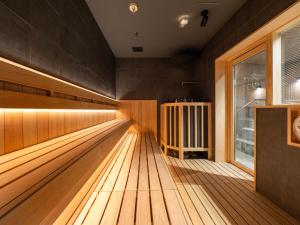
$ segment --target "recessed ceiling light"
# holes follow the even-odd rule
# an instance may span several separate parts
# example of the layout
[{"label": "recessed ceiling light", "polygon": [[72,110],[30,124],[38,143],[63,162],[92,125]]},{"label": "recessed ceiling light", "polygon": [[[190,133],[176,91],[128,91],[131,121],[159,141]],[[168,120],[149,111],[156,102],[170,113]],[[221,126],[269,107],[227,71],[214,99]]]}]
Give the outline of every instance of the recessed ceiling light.
[{"label": "recessed ceiling light", "polygon": [[179,27],[182,28],[183,28],[188,25],[190,19],[190,15],[183,15],[179,16],[177,20],[178,22]]},{"label": "recessed ceiling light", "polygon": [[129,10],[134,14],[138,11],[138,7],[137,3],[133,2],[129,4]]}]

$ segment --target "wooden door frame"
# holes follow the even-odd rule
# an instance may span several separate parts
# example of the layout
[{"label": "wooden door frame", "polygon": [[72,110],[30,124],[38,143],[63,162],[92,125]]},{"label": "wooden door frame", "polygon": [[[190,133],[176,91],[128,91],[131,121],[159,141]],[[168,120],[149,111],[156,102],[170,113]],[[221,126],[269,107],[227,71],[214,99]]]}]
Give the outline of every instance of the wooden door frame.
[{"label": "wooden door frame", "polygon": [[[226,81],[227,91],[226,95],[227,107],[226,114],[227,112],[227,150],[228,148],[227,155],[228,161],[239,168],[252,175],[255,175],[256,167],[256,146],[254,146],[254,169],[253,171],[235,160],[234,157],[234,112],[233,108],[234,104],[233,99],[233,80],[234,76],[233,72],[233,66],[247,59],[264,51],[266,54],[265,58],[266,62],[265,70],[266,96],[266,105],[272,105],[272,98],[273,94],[272,91],[273,87],[272,82],[272,36],[268,36],[250,46],[243,51],[238,54],[238,53],[229,61],[226,64]],[[256,134],[254,129],[254,139]]]}]

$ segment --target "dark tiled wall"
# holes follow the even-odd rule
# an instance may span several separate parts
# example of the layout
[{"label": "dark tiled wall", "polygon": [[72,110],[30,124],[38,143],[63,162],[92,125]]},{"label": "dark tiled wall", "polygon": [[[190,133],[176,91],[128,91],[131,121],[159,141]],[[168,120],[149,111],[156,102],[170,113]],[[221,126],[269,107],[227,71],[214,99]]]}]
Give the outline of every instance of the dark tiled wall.
[{"label": "dark tiled wall", "polygon": [[294,3],[297,0],[248,0],[232,18],[220,29],[203,49],[201,55],[196,63],[194,75],[196,80],[199,80],[203,84],[201,88],[193,88],[193,94],[194,96],[205,100],[214,101],[214,65],[215,59],[224,53],[239,42],[248,36],[267,22]]},{"label": "dark tiled wall", "polygon": [[[248,0],[229,21],[225,24],[203,48],[200,56],[195,64],[194,79],[200,82],[201,86],[194,87],[191,94],[196,98],[204,101],[215,102],[215,79],[214,81],[215,73],[215,59],[224,53],[232,47],[248,36],[295,2],[297,0]],[[214,112],[214,106],[212,109],[213,117],[212,115],[213,123],[213,134],[215,129],[214,120],[215,119]],[[214,146],[215,139],[213,135],[212,141]]]},{"label": "dark tiled wall", "polygon": [[239,42],[248,36],[267,22],[273,18],[296,1],[297,0],[248,0],[230,20],[221,28],[203,49],[201,54],[195,66],[195,78],[204,84],[203,88],[194,88],[193,93],[194,96],[212,101],[214,101],[214,81],[215,73],[214,60],[224,53]]},{"label": "dark tiled wall", "polygon": [[121,58],[116,60],[116,81],[117,99],[156,99],[160,101],[172,101],[179,97],[186,98],[191,97],[191,90],[190,86],[182,86],[182,81],[191,81],[193,74],[193,64],[178,64],[172,61],[172,59],[163,58],[149,59],[139,59]]},{"label": "dark tiled wall", "polygon": [[300,220],[300,149],[298,148],[287,145],[287,109],[258,109],[256,114],[257,118],[256,127],[257,127],[256,136],[256,153],[257,159],[256,163],[257,185],[257,190],[261,193],[269,198],[292,215]]},{"label": "dark tiled wall", "polygon": [[0,54],[1,56],[51,74],[58,77],[97,91],[112,97],[115,97],[115,84],[114,57],[101,31],[98,27],[84,0],[0,0]]}]

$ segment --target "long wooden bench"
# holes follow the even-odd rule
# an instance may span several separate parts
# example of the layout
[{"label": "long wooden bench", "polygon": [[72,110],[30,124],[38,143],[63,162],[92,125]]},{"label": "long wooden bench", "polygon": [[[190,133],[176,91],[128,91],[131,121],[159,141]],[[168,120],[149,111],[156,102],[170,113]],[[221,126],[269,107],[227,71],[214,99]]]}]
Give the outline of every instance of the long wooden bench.
[{"label": "long wooden bench", "polygon": [[51,224],[62,217],[66,217],[70,211],[73,214],[72,208],[76,208],[82,201],[93,182],[92,178],[96,180],[95,172],[101,173],[101,168],[103,169],[118,147],[124,139],[122,138],[126,133],[130,124],[129,120],[115,120],[82,130],[15,152],[0,157],[0,224],[12,225],[23,224]]}]

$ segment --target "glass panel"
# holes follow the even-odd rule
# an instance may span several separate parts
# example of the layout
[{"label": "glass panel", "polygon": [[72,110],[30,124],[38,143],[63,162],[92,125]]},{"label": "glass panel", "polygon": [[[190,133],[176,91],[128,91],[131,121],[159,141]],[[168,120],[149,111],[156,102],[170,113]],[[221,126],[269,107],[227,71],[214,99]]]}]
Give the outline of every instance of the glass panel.
[{"label": "glass panel", "polygon": [[281,58],[281,88],[282,96],[281,103],[285,104],[296,103],[300,103],[300,22],[298,24],[288,29],[281,33],[281,56],[277,56]]},{"label": "glass panel", "polygon": [[233,95],[234,101],[234,160],[252,170],[254,169],[254,106],[265,104],[265,52],[262,52],[254,56],[253,56],[238,64],[234,65],[234,97]]}]

